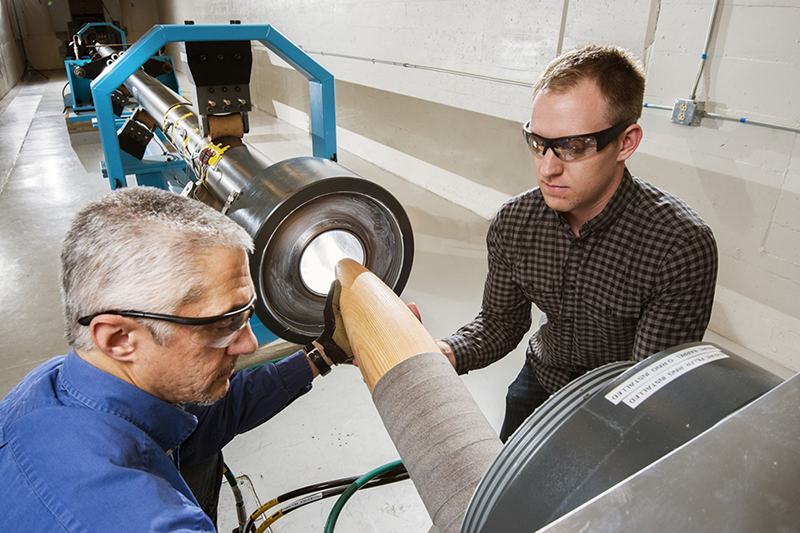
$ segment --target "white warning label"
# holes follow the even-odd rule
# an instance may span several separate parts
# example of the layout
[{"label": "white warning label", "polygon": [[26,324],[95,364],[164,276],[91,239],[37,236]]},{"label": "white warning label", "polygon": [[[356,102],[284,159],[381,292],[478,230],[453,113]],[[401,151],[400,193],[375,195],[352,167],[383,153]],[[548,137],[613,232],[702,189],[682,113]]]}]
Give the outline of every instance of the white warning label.
[{"label": "white warning label", "polygon": [[635,408],[654,393],[678,377],[702,365],[712,361],[729,357],[713,345],[701,345],[677,352],[659,360],[639,372],[607,394],[605,398],[616,405],[622,402],[630,407]]}]

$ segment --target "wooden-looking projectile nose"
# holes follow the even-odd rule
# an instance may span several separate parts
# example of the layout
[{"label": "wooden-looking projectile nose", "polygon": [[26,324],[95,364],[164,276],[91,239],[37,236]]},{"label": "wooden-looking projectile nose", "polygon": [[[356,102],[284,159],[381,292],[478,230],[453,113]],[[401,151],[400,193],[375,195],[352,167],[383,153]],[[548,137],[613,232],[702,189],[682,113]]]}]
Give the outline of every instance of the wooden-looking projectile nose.
[{"label": "wooden-looking projectile nose", "polygon": [[339,261],[335,269],[336,279],[341,283],[340,309],[352,350],[370,392],[385,373],[401,361],[422,353],[439,353],[439,349],[434,340],[421,323],[395,293],[379,278],[357,262],[349,259]]}]

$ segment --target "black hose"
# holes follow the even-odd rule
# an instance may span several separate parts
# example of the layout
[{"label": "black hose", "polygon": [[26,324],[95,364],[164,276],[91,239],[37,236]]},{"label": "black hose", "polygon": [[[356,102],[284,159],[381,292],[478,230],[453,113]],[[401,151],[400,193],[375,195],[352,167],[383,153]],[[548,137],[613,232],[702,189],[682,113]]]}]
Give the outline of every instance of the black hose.
[{"label": "black hose", "polygon": [[[362,476],[354,476],[332,480],[310,485],[287,492],[267,502],[253,512],[249,517],[242,531],[246,533],[253,533],[255,529],[255,520],[266,512],[270,508],[290,500],[307,495],[313,495],[306,501],[295,502],[273,513],[260,528],[265,528],[282,516],[296,509],[317,501],[344,493],[349,486]],[[370,488],[404,480],[409,478],[407,471],[403,465],[398,465],[397,467],[390,469],[365,484],[362,488]]]}]

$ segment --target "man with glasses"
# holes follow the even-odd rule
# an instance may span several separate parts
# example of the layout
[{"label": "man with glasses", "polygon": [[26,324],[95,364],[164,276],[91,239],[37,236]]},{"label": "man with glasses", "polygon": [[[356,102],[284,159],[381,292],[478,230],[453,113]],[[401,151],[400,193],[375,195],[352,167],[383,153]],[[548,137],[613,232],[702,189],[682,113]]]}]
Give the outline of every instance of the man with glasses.
[{"label": "man with glasses", "polygon": [[[151,187],[124,188],[92,202],[75,217],[63,243],[61,275],[66,337],[72,349],[67,356],[54,358],[34,370],[0,402],[0,499],[3,503],[3,523],[16,530],[57,531],[215,531],[211,519],[203,512],[178,469],[212,460],[233,437],[264,422],[311,389],[312,378],[331,369],[331,357],[342,363],[342,351],[325,341],[329,353],[318,343],[279,362],[233,374],[238,357],[255,351],[258,343],[249,325],[256,299],[248,265],[248,252],[254,247],[249,234],[231,220],[199,202]],[[218,491],[222,471],[214,479]]]},{"label": "man with glasses", "polygon": [[489,365],[513,350],[531,326],[531,302],[544,313],[537,332],[529,340],[524,367],[507,392],[505,418],[500,436],[503,441],[547,398],[576,377],[603,364],[621,360],[641,360],[668,347],[702,339],[711,314],[717,269],[717,248],[711,229],[685,202],[631,175],[625,165],[642,140],[642,128],[637,124],[643,105],[645,80],[640,68],[627,52],[618,48],[589,45],[555,58],[535,86],[531,119],[522,129],[534,159],[538,187],[507,201],[494,216],[487,235],[489,269],[479,316],[438,344],[459,373]]}]

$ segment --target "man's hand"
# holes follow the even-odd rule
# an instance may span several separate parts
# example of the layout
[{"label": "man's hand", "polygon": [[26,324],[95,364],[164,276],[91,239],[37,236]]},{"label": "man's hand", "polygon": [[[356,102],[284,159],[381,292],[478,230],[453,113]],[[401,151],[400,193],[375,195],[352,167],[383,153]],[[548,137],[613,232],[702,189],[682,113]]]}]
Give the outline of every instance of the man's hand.
[{"label": "man's hand", "polygon": [[[451,346],[447,343],[443,341],[439,340],[435,340],[436,343],[440,350],[447,358],[453,367],[456,368],[455,356]],[[413,301],[407,304],[409,309],[420,322],[422,322],[421,315],[417,306]]]},{"label": "man's hand", "polygon": [[454,353],[451,346],[447,342],[440,340],[435,340],[436,343],[440,350],[447,358],[450,363],[455,370],[456,367],[456,361]]},{"label": "man's hand", "polygon": [[423,322],[421,316],[421,315],[417,306],[414,302],[411,302],[407,304],[407,305],[409,309],[412,313],[419,321],[421,323]]},{"label": "man's hand", "polygon": [[326,356],[336,365],[352,361],[353,357],[352,351],[343,322],[339,305],[339,299],[341,291],[341,285],[337,279],[331,285],[324,309],[324,329],[321,335],[316,339],[316,343],[321,346]]}]

